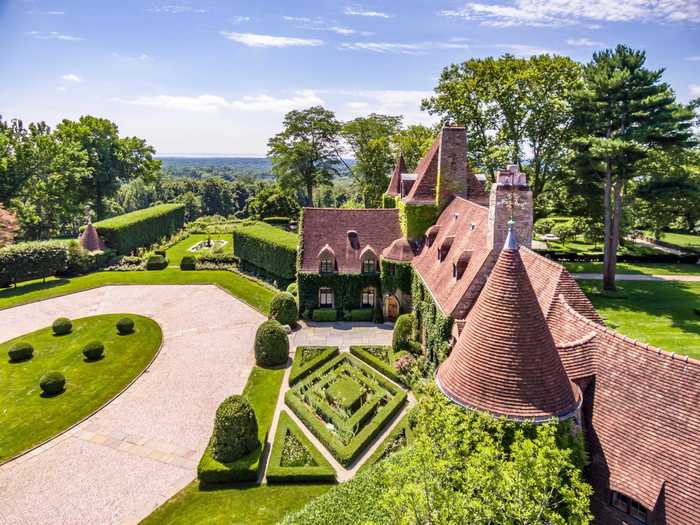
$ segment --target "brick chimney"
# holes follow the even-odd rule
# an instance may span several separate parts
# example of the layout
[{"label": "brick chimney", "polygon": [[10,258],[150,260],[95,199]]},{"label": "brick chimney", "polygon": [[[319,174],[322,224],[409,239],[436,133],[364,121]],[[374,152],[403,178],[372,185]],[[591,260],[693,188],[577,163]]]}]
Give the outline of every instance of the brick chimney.
[{"label": "brick chimney", "polygon": [[467,196],[467,139],[465,127],[452,127],[446,126],[441,130],[439,153],[437,183],[436,194],[438,210],[442,211],[456,195]]},{"label": "brick chimney", "polygon": [[501,250],[505,241],[508,231],[508,223],[512,216],[519,243],[529,248],[532,244],[533,208],[532,193],[528,185],[526,175],[520,172],[517,165],[508,165],[507,169],[499,171],[496,176],[496,181],[492,186],[489,201],[488,243],[490,247],[496,250]]}]

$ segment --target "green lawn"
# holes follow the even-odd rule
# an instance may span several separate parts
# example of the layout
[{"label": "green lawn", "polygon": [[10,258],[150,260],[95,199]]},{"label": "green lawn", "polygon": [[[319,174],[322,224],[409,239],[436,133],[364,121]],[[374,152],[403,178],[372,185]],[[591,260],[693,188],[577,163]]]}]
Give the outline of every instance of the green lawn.
[{"label": "green lawn", "polygon": [[[224,252],[228,254],[232,254],[232,234],[191,234],[185,239],[172,246],[166,251],[166,255],[169,261],[170,265],[174,265],[179,266],[181,260],[184,255],[194,255],[187,250],[200,241],[206,241],[207,239],[216,240],[224,240],[229,241],[223,247]],[[201,251],[193,253],[202,253]]]},{"label": "green lawn", "polygon": [[581,281],[580,284],[608,325],[629,337],[635,338],[668,351],[700,359],[700,316],[694,313],[693,308],[700,308],[700,282],[651,282],[629,281],[617,282],[618,292],[608,295],[600,293],[601,283],[593,281]]},{"label": "green lawn", "polygon": [[[660,240],[677,246],[682,249],[685,248],[700,249],[700,235],[694,235],[685,233],[669,232],[663,232],[661,235]],[[652,236],[650,232],[646,232],[651,236]]]},{"label": "green lawn", "polygon": [[196,480],[168,501],[142,522],[143,525],[169,524],[228,525],[271,525],[277,523],[289,512],[298,510],[314,498],[323,494],[335,485],[329,484],[317,484],[237,486],[207,490],[201,490]]},{"label": "green lawn", "polygon": [[[670,275],[687,275],[700,274],[700,264],[678,264],[656,263],[617,263],[617,273],[622,274]],[[602,273],[603,262],[561,262],[571,273]]]},{"label": "green lawn", "polygon": [[[0,386],[0,421],[0,462],[47,439],[64,430],[99,408],[118,393],[146,367],[160,347],[162,336],[161,330],[157,323],[147,318],[131,314],[111,314],[74,320],[72,333],[62,336],[54,336],[50,326],[40,330],[0,344]],[[49,371],[59,371],[65,376],[66,384],[64,392],[54,397],[42,397],[39,382],[42,375]],[[18,363],[9,363],[7,352],[13,342],[27,341],[34,346],[34,358]],[[82,350],[87,343],[94,340],[101,341],[105,348],[104,358],[93,362],[84,361]],[[125,315],[135,320],[135,333],[123,336],[118,335],[115,325]]]},{"label": "green lawn", "polygon": [[271,287],[237,273],[226,271],[182,271],[174,268],[158,271],[109,272],[98,272],[78,277],[62,278],[48,278],[44,284],[41,280],[29,281],[19,284],[16,288],[0,289],[0,309],[11,307],[30,302],[111,284],[217,284],[237,298],[264,313],[268,314],[270,302],[276,291]]}]

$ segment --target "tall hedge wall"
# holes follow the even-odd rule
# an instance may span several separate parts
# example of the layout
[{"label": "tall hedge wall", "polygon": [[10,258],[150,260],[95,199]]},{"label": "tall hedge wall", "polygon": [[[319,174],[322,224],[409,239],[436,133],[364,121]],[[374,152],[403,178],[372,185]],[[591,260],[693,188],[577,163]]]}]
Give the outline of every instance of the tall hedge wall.
[{"label": "tall hedge wall", "polygon": [[244,269],[246,262],[262,270],[287,282],[295,278],[298,239],[297,235],[265,223],[257,222],[236,226],[233,231],[234,255],[239,258]]},{"label": "tall hedge wall", "polygon": [[299,272],[298,278],[299,307],[301,312],[307,309],[312,310],[318,307],[318,291],[320,287],[328,287],[333,289],[335,300],[335,308],[339,311],[356,309],[361,307],[361,291],[367,287],[374,287],[379,301],[381,291],[380,284],[380,277],[378,273],[368,274],[322,274]]},{"label": "tall hedge wall", "polygon": [[36,278],[43,278],[66,271],[68,264],[68,254],[66,242],[58,241],[38,241],[13,244],[0,249],[0,285],[5,286],[14,283]]},{"label": "tall hedge wall", "polygon": [[163,238],[171,235],[181,229],[185,222],[185,206],[181,204],[164,204],[136,211],[101,221],[94,224],[99,234],[109,247],[121,254],[128,254],[138,248],[150,246]]}]

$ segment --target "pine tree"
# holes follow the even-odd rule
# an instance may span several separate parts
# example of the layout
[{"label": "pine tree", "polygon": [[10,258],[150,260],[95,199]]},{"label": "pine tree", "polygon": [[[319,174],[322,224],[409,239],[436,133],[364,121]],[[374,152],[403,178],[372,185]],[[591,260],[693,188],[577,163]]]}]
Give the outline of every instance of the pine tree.
[{"label": "pine tree", "polygon": [[604,205],[604,256],[603,287],[607,290],[615,290],[616,251],[619,244],[623,196],[627,182],[637,175],[639,162],[654,148],[667,149],[694,145],[692,130],[695,106],[685,106],[676,102],[674,94],[669,85],[661,81],[664,70],[651,70],[644,67],[646,56],[643,51],[636,51],[619,44],[615,49],[594,53],[592,61],[584,67],[584,83],[574,100],[574,128],[576,135],[577,171],[585,176],[596,176],[602,181]]}]

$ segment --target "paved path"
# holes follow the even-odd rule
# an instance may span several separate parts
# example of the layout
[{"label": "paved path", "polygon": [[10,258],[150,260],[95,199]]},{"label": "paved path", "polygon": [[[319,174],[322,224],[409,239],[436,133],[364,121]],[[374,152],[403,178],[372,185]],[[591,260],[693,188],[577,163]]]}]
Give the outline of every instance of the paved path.
[{"label": "paved path", "polygon": [[[663,275],[628,274],[627,274],[616,274],[616,281],[672,281],[695,282],[700,282],[700,274],[696,275],[681,275],[677,274]],[[575,273],[573,275],[575,279],[584,280],[602,280],[604,275],[596,273]]]},{"label": "paved path", "polygon": [[0,311],[0,336],[4,340],[47,326],[59,315],[76,318],[105,313],[133,313],[151,317],[161,325],[164,338],[160,354],[147,371],[123,394],[96,414],[70,431],[27,454],[0,467],[0,524],[97,524],[137,522],[196,477],[196,465],[208,441],[216,408],[227,395],[241,393],[254,362],[252,344],[256,327],[265,319],[262,315],[215,286],[131,286],[105,287]]}]

